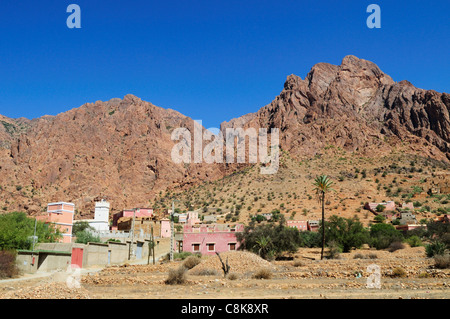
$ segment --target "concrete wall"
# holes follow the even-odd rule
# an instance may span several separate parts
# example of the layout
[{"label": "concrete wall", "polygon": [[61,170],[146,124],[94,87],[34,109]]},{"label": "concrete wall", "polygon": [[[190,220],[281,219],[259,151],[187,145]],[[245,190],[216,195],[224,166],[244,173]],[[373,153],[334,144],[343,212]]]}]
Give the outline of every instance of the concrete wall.
[{"label": "concrete wall", "polygon": [[[26,252],[19,251],[16,258],[16,263],[21,272],[26,273],[34,273],[37,271],[38,267],[38,260],[39,256],[38,254],[34,254],[31,252],[24,251]],[[35,261],[33,265],[33,255]]]},{"label": "concrete wall", "polygon": [[70,266],[71,262],[71,255],[67,254],[42,253],[39,254],[38,263],[38,271],[47,272],[60,269],[64,270],[68,268]]},{"label": "concrete wall", "polygon": [[[110,242],[108,244],[94,243],[90,243],[86,245],[74,243],[41,243],[37,245],[34,253],[35,259],[34,265],[32,265],[32,251],[19,251],[16,261],[19,268],[23,273],[34,273],[38,271],[43,271],[66,270],[72,261],[72,248],[79,248],[83,249],[83,259],[82,266],[83,268],[95,266],[104,266],[124,263],[129,261],[130,240],[126,243]],[[170,238],[155,238],[155,254],[156,258],[166,254],[170,251]],[[134,241],[132,247],[136,254],[138,242],[142,245],[142,259],[147,260],[149,252],[149,240],[144,240],[140,241]],[[132,260],[136,259],[132,256]]]}]

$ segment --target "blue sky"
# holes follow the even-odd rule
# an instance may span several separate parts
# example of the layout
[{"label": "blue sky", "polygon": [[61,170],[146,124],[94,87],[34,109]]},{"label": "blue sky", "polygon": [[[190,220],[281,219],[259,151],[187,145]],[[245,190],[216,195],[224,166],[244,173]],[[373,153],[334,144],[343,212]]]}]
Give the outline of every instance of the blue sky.
[{"label": "blue sky", "polygon": [[[351,54],[374,62],[396,81],[407,79],[417,87],[450,93],[450,24],[448,20],[450,1],[379,1],[351,0],[325,1],[207,0],[154,1],[39,0],[2,0],[0,4],[0,114],[15,118],[20,117],[35,118],[46,114],[55,115],[86,103],[132,94],[161,107],[174,109],[194,119],[202,120],[205,127],[218,127],[221,122],[252,112],[269,103],[279,94],[288,75],[295,74],[303,78],[314,64],[321,62],[339,64],[344,56]],[[366,26],[367,6],[373,2],[381,7],[381,29],[370,29]],[[70,29],[66,26],[67,6],[74,3],[81,7],[81,29]]]}]

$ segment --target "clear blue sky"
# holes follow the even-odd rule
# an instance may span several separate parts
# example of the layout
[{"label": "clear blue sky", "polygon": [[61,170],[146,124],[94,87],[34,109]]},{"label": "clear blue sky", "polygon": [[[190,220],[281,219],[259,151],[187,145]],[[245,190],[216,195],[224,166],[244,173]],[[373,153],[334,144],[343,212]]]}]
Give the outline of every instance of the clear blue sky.
[{"label": "clear blue sky", "polygon": [[[218,127],[221,122],[257,110],[270,102],[281,92],[286,77],[292,73],[304,78],[312,66],[319,62],[339,64],[344,56],[351,54],[374,62],[396,81],[407,79],[417,87],[450,93],[450,1],[415,1],[344,0],[334,1],[198,0],[163,1],[141,0],[69,0],[1,0],[0,5],[0,114],[15,118],[23,116],[32,119],[46,114],[55,115],[86,103],[132,94],[161,107],[175,109],[194,119],[202,119],[205,127]],[[366,7],[374,2],[381,7],[382,29],[368,29]],[[81,7],[81,29],[68,29],[66,8],[73,2]]]}]

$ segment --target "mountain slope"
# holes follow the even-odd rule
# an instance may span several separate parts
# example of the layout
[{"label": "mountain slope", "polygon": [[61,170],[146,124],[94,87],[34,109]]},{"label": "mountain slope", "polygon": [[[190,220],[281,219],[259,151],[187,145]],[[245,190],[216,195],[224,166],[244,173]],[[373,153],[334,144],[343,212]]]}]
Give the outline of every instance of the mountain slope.
[{"label": "mountain slope", "polygon": [[[170,139],[174,128],[187,128],[193,133],[193,120],[173,110],[161,108],[128,94],[122,99],[90,103],[55,116],[46,116],[33,120],[0,118],[0,211],[24,210],[34,215],[44,210],[49,201],[70,201],[75,203],[78,210],[77,218],[92,216],[94,201],[103,198],[110,201],[114,211],[153,204],[159,193],[168,190],[179,190],[199,185],[206,181],[215,181],[248,165],[198,164],[176,164],[171,159],[171,150],[176,143]],[[289,75],[281,93],[268,105],[253,113],[222,123],[221,130],[239,127],[280,128],[280,146],[285,153],[296,158],[311,158],[317,155],[327,155],[324,151],[332,147],[359,156],[380,158],[394,152],[407,153],[448,163],[450,159],[450,95],[416,88],[407,81],[395,82],[372,62],[347,55],[339,66],[323,63],[315,64],[304,80],[295,75]]]},{"label": "mountain slope", "polygon": [[134,96],[128,95],[122,99],[113,99],[107,102],[88,103],[80,107],[55,116],[46,116],[33,121],[24,134],[9,137],[8,141],[9,147],[3,148],[3,153],[9,155],[3,157],[0,165],[1,183],[2,188],[0,201],[10,210],[27,210],[35,213],[45,209],[46,202],[57,201],[72,201],[83,215],[89,215],[93,209],[95,199],[104,198],[110,200],[115,210],[140,206],[148,206],[150,199],[158,192],[174,185],[187,185],[206,179],[212,179],[223,176],[218,166],[195,164],[186,165],[174,163],[171,159],[171,151],[175,142],[171,140],[171,133],[174,128],[183,127],[193,130],[193,120],[175,111],[157,107]]},{"label": "mountain slope", "polygon": [[418,152],[422,155],[448,161],[450,157],[450,95],[416,88],[407,81],[395,82],[372,62],[346,55],[340,66],[323,63],[315,64],[304,80],[295,75],[289,75],[282,91],[273,102],[256,112],[221,124],[221,129],[241,127],[275,127],[281,130],[281,147],[295,155],[309,157],[319,153],[325,147],[332,145],[337,146],[349,151],[370,155],[375,153],[386,154],[394,147],[404,144],[408,144],[412,152]]}]

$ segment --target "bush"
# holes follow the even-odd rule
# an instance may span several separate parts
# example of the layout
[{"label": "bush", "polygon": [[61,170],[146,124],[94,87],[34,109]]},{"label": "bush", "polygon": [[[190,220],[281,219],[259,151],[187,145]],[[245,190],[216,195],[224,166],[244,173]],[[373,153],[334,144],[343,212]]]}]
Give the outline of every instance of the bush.
[{"label": "bush", "polygon": [[19,270],[16,264],[16,253],[12,251],[0,251],[0,278],[11,278],[16,276],[19,274]]},{"label": "bush", "polygon": [[439,241],[434,241],[433,243],[426,245],[426,256],[430,258],[439,255],[444,255],[446,247],[447,246],[443,243]]},{"label": "bush", "polygon": [[405,240],[410,246],[411,247],[417,247],[422,246],[422,242],[418,236],[414,235]]},{"label": "bush", "polygon": [[392,277],[398,277],[403,278],[407,276],[407,274],[405,270],[402,268],[398,267],[394,269],[393,269],[392,273]]},{"label": "bush", "polygon": [[295,259],[292,265],[295,267],[300,267],[304,266],[304,263],[300,260],[297,259],[296,261]]},{"label": "bush", "polygon": [[239,278],[237,274],[235,273],[230,273],[227,277],[227,279],[232,280],[237,280]]},{"label": "bush", "polygon": [[353,259],[366,259],[367,257],[360,253],[358,253],[354,255]]},{"label": "bush", "polygon": [[283,253],[295,253],[300,245],[301,241],[300,233],[296,228],[290,227],[286,227],[283,225],[284,221],[282,218],[281,221],[278,225],[272,223],[268,224],[255,225],[255,223],[251,221],[250,225],[245,227],[244,231],[236,234],[238,240],[241,244],[241,249],[245,249],[257,254],[266,259],[271,259],[283,255]]},{"label": "bush", "polygon": [[371,246],[376,248],[377,250],[384,249],[388,248],[393,242],[400,241],[403,239],[403,235],[397,230],[396,230],[394,226],[390,224],[386,224],[382,223],[383,224],[376,224],[371,226],[370,234],[370,238]]},{"label": "bush", "polygon": [[86,244],[90,242],[95,243],[100,243],[101,241],[100,237],[98,236],[93,235],[89,230],[84,230],[76,233],[76,241],[74,242],[79,243]]},{"label": "bush", "polygon": [[373,253],[368,255],[369,259],[376,259],[379,257],[375,254]]},{"label": "bush", "polygon": [[389,245],[388,250],[390,252],[394,252],[401,249],[404,249],[405,247],[403,243],[399,241],[394,241],[396,242],[393,242]]},{"label": "bush", "polygon": [[198,265],[201,261],[201,259],[195,256],[190,256],[186,258],[183,263],[183,266],[188,269],[191,269]]},{"label": "bush", "polygon": [[217,270],[213,269],[203,269],[194,273],[196,274],[194,275],[205,276],[218,276],[219,274],[219,272]]},{"label": "bush", "polygon": [[[0,250],[12,250],[23,249],[27,250],[32,248],[32,242],[31,238],[34,234],[35,222],[35,218],[29,218],[26,213],[16,212],[5,214],[0,214]],[[36,235],[38,239],[38,242],[55,242],[62,238],[60,230],[56,228],[52,224],[48,225],[41,221],[37,221],[36,226]]]},{"label": "bush", "polygon": [[265,268],[262,268],[258,270],[253,276],[254,279],[271,279],[272,277],[272,273],[269,269]]},{"label": "bush", "polygon": [[329,250],[327,259],[338,259],[340,258],[340,254],[342,251],[342,249],[341,249],[336,241],[330,241],[328,245]]},{"label": "bush", "polygon": [[448,254],[444,255],[438,255],[434,257],[435,265],[436,268],[442,269],[446,269],[450,268],[450,255]]},{"label": "bush", "polygon": [[321,241],[321,235],[319,232],[305,231],[301,231],[299,237],[300,235],[300,246],[304,247],[311,248],[321,247],[322,242]]},{"label": "bush", "polygon": [[186,282],[186,278],[187,268],[183,267],[185,266],[180,266],[179,268],[175,269],[170,269],[169,272],[168,277],[165,281],[165,284],[172,285],[179,284],[183,284]]},{"label": "bush", "polygon": [[[333,242],[341,248],[342,252],[349,252],[353,248],[360,248],[363,244],[367,243],[369,238],[369,234],[357,217],[349,218],[345,218],[333,215],[325,223],[325,236],[328,243]],[[318,231],[321,233],[321,230]]]}]

